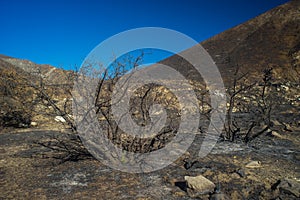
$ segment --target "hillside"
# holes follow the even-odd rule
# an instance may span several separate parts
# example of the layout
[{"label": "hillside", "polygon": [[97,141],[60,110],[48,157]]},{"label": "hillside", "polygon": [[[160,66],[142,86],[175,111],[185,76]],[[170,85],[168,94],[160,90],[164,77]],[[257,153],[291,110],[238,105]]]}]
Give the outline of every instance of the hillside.
[{"label": "hillside", "polygon": [[[34,119],[40,121],[50,109],[46,109],[47,104],[41,95],[41,91],[47,92],[47,93],[53,100],[57,101],[61,100],[67,96],[66,92],[66,88],[69,87],[72,82],[73,72],[55,68],[49,65],[39,65],[27,60],[23,60],[1,55],[0,58],[0,84],[1,88],[0,93],[0,103],[1,107],[0,112],[0,126],[9,127],[28,127]],[[49,118],[44,120],[46,124],[49,124]]]},{"label": "hillside", "polygon": [[[243,72],[252,72],[252,79],[258,76],[265,68],[270,67],[274,68],[275,76],[283,82],[290,81],[299,83],[300,71],[300,1],[292,1],[277,7],[257,17],[202,42],[201,44],[210,54],[216,63],[226,84],[232,79],[235,66],[238,64]],[[161,62],[172,66],[188,77],[198,80],[201,77],[194,75],[196,74],[189,65],[177,56],[173,56]]]},{"label": "hillside", "polygon": [[24,75],[25,74],[30,74],[30,76],[40,76],[44,79],[43,80],[50,84],[64,84],[68,82],[68,78],[73,74],[71,73],[73,72],[64,70],[54,67],[50,65],[42,64],[37,64],[32,62],[28,60],[18,59],[3,55],[0,55],[1,65],[1,67],[12,68],[10,67],[19,68],[20,73],[19,74],[20,76],[22,71]]}]

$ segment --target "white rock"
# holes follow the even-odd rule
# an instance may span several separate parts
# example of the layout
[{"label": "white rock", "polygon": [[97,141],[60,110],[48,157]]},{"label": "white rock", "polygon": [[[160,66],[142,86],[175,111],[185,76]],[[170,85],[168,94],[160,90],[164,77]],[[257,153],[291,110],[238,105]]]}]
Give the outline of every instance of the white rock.
[{"label": "white rock", "polygon": [[54,119],[55,121],[63,123],[66,123],[66,120],[61,116],[56,116]]},{"label": "white rock", "polygon": [[290,88],[288,86],[282,85],[281,86],[285,91],[289,91]]},{"label": "white rock", "polygon": [[194,193],[201,194],[207,194],[214,191],[215,185],[214,183],[203,176],[201,175],[195,177],[187,176],[184,177],[187,183],[188,188],[192,190]]},{"label": "white rock", "polygon": [[97,118],[101,121],[103,121],[107,119],[103,116],[99,118]]},{"label": "white rock", "polygon": [[29,125],[34,127],[38,125],[38,123],[33,121],[34,122],[29,123],[31,124]]},{"label": "white rock", "polygon": [[249,168],[260,168],[261,166],[261,162],[259,161],[252,161],[250,162],[244,167]]}]

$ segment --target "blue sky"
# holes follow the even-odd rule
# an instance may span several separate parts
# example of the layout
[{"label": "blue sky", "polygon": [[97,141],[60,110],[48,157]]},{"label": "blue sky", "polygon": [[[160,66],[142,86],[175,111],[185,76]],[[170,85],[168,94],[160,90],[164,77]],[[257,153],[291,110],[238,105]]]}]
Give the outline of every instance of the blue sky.
[{"label": "blue sky", "polygon": [[0,0],[0,22],[1,26],[0,37],[0,54],[29,60],[41,64],[50,64],[57,67],[62,67],[69,70],[75,66],[79,67],[84,59],[92,49],[105,39],[118,33],[129,29],[141,27],[162,27],[176,30],[185,34],[200,42],[204,40],[250,19],[268,10],[288,1],[286,0],[181,0],[70,0]]}]

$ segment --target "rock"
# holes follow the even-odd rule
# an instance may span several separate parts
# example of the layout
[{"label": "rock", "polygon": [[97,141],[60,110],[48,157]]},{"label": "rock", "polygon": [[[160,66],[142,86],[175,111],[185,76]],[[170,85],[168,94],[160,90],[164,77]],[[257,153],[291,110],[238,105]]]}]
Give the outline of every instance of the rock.
[{"label": "rock", "polygon": [[261,166],[261,162],[259,161],[252,161],[250,162],[244,167],[249,168],[260,168]]},{"label": "rock", "polygon": [[98,120],[102,121],[106,121],[107,120],[104,116],[100,116],[102,117],[98,118]]},{"label": "rock", "polygon": [[187,183],[187,189],[189,196],[194,197],[198,197],[196,196],[207,194],[213,192],[216,186],[215,185],[213,182],[201,175],[199,175],[195,177],[187,176],[184,177]]},{"label": "rock", "polygon": [[278,186],[279,190],[282,192],[293,195],[298,198],[300,198],[300,182],[299,182],[295,180],[289,179],[286,179],[282,180]]},{"label": "rock", "polygon": [[237,173],[235,172],[236,173],[232,173],[231,176],[232,179],[238,179],[242,177]]},{"label": "rock", "polygon": [[33,122],[30,123],[30,126],[35,127],[39,124],[38,123],[33,121]]},{"label": "rock", "polygon": [[175,192],[174,195],[178,197],[182,197],[186,196],[186,193],[184,192]]},{"label": "rock", "polygon": [[63,123],[66,123],[66,120],[61,116],[56,116],[54,119],[55,121]]},{"label": "rock", "polygon": [[289,87],[285,85],[281,85],[281,88],[286,91],[289,91],[291,89]]},{"label": "rock", "polygon": [[74,119],[73,115],[68,114],[68,116],[70,119]]},{"label": "rock", "polygon": [[244,170],[243,169],[239,169],[234,172],[239,175],[239,176],[243,178],[246,177],[246,174]]}]

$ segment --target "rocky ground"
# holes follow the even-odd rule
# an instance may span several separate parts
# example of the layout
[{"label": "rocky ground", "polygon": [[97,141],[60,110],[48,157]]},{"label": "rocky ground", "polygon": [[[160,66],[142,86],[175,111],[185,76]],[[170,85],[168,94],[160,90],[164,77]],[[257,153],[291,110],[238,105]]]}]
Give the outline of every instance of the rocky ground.
[{"label": "rocky ground", "polygon": [[[47,141],[55,135],[66,135],[62,132],[33,129],[15,129],[0,134],[0,199],[123,199],[192,199],[196,198],[205,199],[295,199],[300,198],[300,149],[299,128],[295,127],[293,131],[281,132],[277,134],[264,134],[247,144],[239,142],[230,142],[220,141],[209,155],[202,159],[197,158],[196,154],[201,138],[197,136],[194,143],[186,154],[173,164],[162,170],[146,174],[130,174],[113,170],[90,157],[76,162],[69,161],[61,163],[59,159],[55,159],[51,150],[36,144],[36,141]],[[185,180],[185,176],[197,176],[202,175],[215,185],[214,189],[205,195],[200,192],[192,193]]]}]

